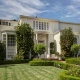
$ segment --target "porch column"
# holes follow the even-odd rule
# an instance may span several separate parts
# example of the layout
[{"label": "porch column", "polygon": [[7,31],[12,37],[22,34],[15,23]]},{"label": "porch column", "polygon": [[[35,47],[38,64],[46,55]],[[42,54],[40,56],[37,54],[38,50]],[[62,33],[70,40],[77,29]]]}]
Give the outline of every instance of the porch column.
[{"label": "porch column", "polygon": [[8,40],[7,42],[8,36],[7,32],[6,34],[6,59],[8,59],[7,48],[8,42],[7,44]]},{"label": "porch column", "polygon": [[50,58],[50,34],[48,34],[48,51],[47,58]]},{"label": "porch column", "polygon": [[38,34],[36,32],[36,44],[38,44]]}]

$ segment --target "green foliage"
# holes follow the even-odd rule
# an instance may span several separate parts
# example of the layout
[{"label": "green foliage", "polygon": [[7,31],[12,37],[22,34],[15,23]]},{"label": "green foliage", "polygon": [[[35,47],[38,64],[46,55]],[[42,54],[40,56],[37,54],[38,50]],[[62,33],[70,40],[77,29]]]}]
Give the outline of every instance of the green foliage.
[{"label": "green foliage", "polygon": [[0,65],[9,64],[16,64],[25,63],[29,63],[30,59],[26,59],[24,60],[7,60],[0,62]]},{"label": "green foliage", "polygon": [[[67,70],[75,66],[67,63],[64,63],[57,61],[44,60],[34,60],[29,62],[31,66],[53,66],[63,69]],[[77,68],[80,68],[80,67],[77,66]]]},{"label": "green foliage", "polygon": [[4,60],[6,56],[6,51],[5,46],[0,40],[0,61]]},{"label": "green foliage", "polygon": [[34,47],[34,49],[35,53],[40,54],[40,55],[44,53],[46,49],[45,45],[40,43],[39,44],[35,44]]},{"label": "green foliage", "polygon": [[77,67],[73,68],[72,68],[68,70],[67,75],[70,75],[76,77],[80,77],[80,68],[75,68]]},{"label": "green foliage", "polygon": [[24,56],[24,58],[27,54],[28,56],[31,51],[32,49],[33,51],[34,43],[34,34],[33,30],[30,26],[30,25],[26,23],[25,25],[25,23],[20,25],[19,25],[15,27],[15,29],[17,40],[17,46],[18,54],[20,50],[24,51],[22,53]]},{"label": "green foliage", "polygon": [[80,48],[80,45],[78,44],[74,44],[71,46],[71,50],[74,54],[74,57],[76,54],[76,57]]},{"label": "green foliage", "polygon": [[70,51],[72,44],[73,46],[74,39],[74,35],[71,28],[67,29],[65,29],[61,31],[60,42],[62,54],[64,54],[65,57],[69,57],[73,54],[71,54],[71,49]]},{"label": "green foliage", "polygon": [[53,66],[54,63],[51,61],[30,61],[29,65],[30,64],[32,66]]},{"label": "green foliage", "polygon": [[44,61],[40,58],[33,58],[33,61]]},{"label": "green foliage", "polygon": [[50,45],[50,53],[53,54],[55,53],[55,47],[54,42],[51,42]]},{"label": "green foliage", "polygon": [[23,51],[21,49],[18,54],[15,55],[14,60],[22,60],[23,58]]},{"label": "green foliage", "polygon": [[80,58],[69,58],[71,59],[66,59],[66,62],[72,64],[80,65]]},{"label": "green foliage", "polygon": [[59,80],[80,80],[80,78],[78,77],[71,76],[66,74],[66,72],[64,72],[59,75]]}]

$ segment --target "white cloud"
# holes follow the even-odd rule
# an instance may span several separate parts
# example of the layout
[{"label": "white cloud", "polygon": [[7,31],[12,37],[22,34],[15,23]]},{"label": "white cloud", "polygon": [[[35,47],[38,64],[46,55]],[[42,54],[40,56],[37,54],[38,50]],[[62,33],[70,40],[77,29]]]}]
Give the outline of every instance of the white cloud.
[{"label": "white cloud", "polygon": [[80,0],[71,0],[71,2],[67,7],[66,5],[67,15],[66,13],[64,17],[80,17]]},{"label": "white cloud", "polygon": [[[0,12],[1,17],[0,18],[2,18],[13,19],[17,17],[15,16],[24,15],[31,15],[29,16],[33,15],[40,14],[38,13],[48,12],[48,10],[43,10],[41,9],[45,9],[43,8],[49,5],[49,3],[44,3],[40,0],[0,0],[2,3],[2,5],[0,5],[0,10],[1,14]],[[3,13],[5,14],[2,14]]]}]

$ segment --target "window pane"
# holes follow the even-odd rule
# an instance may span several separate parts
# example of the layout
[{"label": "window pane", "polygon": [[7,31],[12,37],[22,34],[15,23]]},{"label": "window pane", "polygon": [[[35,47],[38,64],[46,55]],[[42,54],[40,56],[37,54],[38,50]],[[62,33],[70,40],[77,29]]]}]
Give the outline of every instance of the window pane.
[{"label": "window pane", "polygon": [[16,43],[15,39],[15,35],[8,35],[8,46],[15,46]]}]

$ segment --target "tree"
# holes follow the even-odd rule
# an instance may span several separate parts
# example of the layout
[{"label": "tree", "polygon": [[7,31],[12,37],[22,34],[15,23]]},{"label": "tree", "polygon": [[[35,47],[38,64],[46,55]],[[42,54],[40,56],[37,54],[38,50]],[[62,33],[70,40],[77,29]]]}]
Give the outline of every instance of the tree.
[{"label": "tree", "polygon": [[60,42],[62,54],[64,54],[65,57],[70,57],[72,55],[71,50],[70,51],[72,44],[73,46],[74,39],[74,35],[71,28],[67,29],[65,29],[61,31]]},{"label": "tree", "polygon": [[78,52],[80,48],[80,44],[73,44],[71,47],[71,51],[73,52],[74,56],[74,57],[78,57]]},{"label": "tree", "polygon": [[50,45],[50,54],[54,54],[55,52],[55,46],[54,42],[51,42]]},{"label": "tree", "polygon": [[35,54],[36,53],[40,55],[44,53],[46,49],[45,45],[40,43],[39,44],[35,44],[34,47]]},{"label": "tree", "polygon": [[16,36],[17,38],[16,37],[17,43],[17,49],[19,54],[20,52],[18,51],[24,51],[22,53],[25,60],[28,56],[29,58],[29,56],[31,52],[32,49],[33,51],[34,43],[34,34],[33,30],[30,26],[29,24],[25,23],[20,25],[19,25],[15,27]]},{"label": "tree", "polygon": [[4,43],[3,44],[0,40],[0,61],[4,60],[6,56],[6,51]]}]

